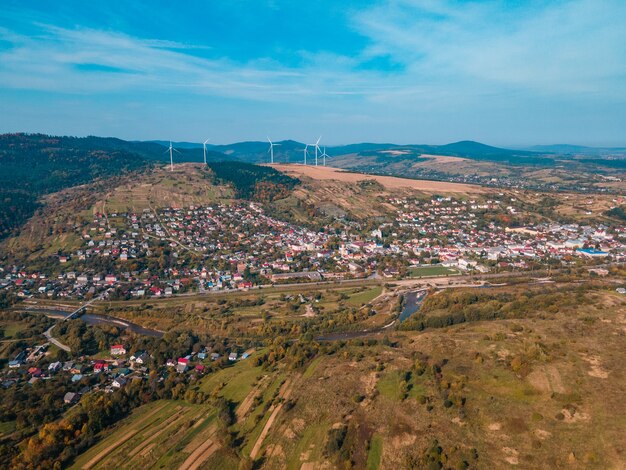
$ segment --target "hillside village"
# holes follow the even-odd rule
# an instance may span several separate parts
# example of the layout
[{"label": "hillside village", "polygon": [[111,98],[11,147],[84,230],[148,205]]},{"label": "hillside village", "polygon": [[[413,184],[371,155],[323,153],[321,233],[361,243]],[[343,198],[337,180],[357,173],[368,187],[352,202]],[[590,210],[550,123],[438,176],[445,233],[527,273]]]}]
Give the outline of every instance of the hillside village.
[{"label": "hillside village", "polygon": [[[392,215],[370,230],[371,224],[338,219],[316,231],[269,216],[260,205],[253,203],[218,204],[185,208],[147,209],[140,213],[96,213],[87,227],[77,227],[84,246],[72,253],[60,253],[51,272],[35,272],[19,266],[1,266],[3,288],[14,290],[21,297],[33,296],[79,298],[91,296],[113,286],[120,297],[169,296],[185,292],[229,291],[253,288],[257,285],[373,277],[394,278],[406,275],[412,269],[427,266],[439,266],[470,273],[527,269],[544,265],[556,267],[580,263],[592,265],[610,261],[626,261],[626,227],[599,224],[559,223],[529,220],[514,197],[504,196],[500,199],[473,200],[449,197],[435,197],[428,199],[390,197],[386,202],[395,209]],[[527,222],[513,227],[510,221],[516,219]]]}]

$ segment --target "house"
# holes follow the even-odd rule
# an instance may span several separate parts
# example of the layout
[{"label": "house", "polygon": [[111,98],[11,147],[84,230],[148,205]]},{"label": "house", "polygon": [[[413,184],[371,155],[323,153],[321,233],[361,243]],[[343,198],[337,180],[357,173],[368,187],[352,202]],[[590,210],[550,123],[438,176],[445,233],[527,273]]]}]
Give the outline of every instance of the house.
[{"label": "house", "polygon": [[110,354],[114,356],[117,355],[123,355],[127,352],[124,346],[119,344],[117,345],[112,345],[110,349]]},{"label": "house", "polygon": [[70,370],[71,373],[76,374],[80,374],[84,373],[87,369],[87,367],[85,365],[81,364],[74,364]]},{"label": "house", "polygon": [[177,364],[179,365],[183,365],[188,366],[189,360],[188,358],[180,358],[177,360]]},{"label": "house", "polygon": [[200,373],[204,373],[206,371],[206,367],[203,365],[199,364],[195,366],[195,371],[196,371]]},{"label": "house", "polygon": [[112,386],[116,388],[122,388],[127,382],[126,378],[122,377],[118,377],[112,382]]},{"label": "house", "polygon": [[71,404],[75,403],[78,399],[79,397],[77,393],[69,392],[68,392],[64,395],[64,399],[63,399],[65,404]]},{"label": "house", "polygon": [[52,362],[48,367],[48,371],[51,373],[57,372],[58,371],[62,368],[62,364],[59,362]]},{"label": "house", "polygon": [[178,363],[176,367],[176,371],[179,373],[184,373],[186,372],[188,367],[186,363]]},{"label": "house", "polygon": [[74,365],[73,361],[68,361],[63,363],[63,368],[62,366],[63,371],[70,371],[72,368],[73,370]]},{"label": "house", "polygon": [[121,368],[117,371],[117,375],[120,376],[126,376],[130,374],[131,373],[130,369],[126,368]]},{"label": "house", "polygon": [[220,358],[220,354],[216,352],[215,352],[211,354],[210,357],[211,360],[214,361]]},{"label": "house", "polygon": [[238,357],[238,354],[235,352],[231,352],[228,357],[229,361],[236,361]]},{"label": "house", "polygon": [[82,374],[74,374],[71,379],[72,382],[77,382],[81,380],[82,380],[83,376]]},{"label": "house", "polygon": [[109,369],[109,365],[107,362],[99,360],[95,362],[94,367],[93,365],[94,372],[98,373],[104,371],[108,371]]},{"label": "house", "polygon": [[40,368],[34,367],[30,367],[28,370],[28,374],[29,374],[34,377],[38,377],[40,376],[42,372]]},{"label": "house", "polygon": [[130,359],[138,364],[146,364],[149,360],[149,355],[145,352],[140,352],[134,356],[130,358]]},{"label": "house", "polygon": [[177,363],[174,359],[168,359],[166,362],[166,366],[169,367],[174,367],[178,364]]}]

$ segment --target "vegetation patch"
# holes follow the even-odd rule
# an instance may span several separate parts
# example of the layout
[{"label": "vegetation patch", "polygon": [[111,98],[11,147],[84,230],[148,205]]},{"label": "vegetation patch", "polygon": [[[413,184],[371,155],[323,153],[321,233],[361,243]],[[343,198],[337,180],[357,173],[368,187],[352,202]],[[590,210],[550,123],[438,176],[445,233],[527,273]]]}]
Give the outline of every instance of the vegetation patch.
[{"label": "vegetation patch", "polygon": [[299,182],[298,178],[293,178],[270,167],[232,161],[225,161],[221,162],[214,162],[207,164],[219,181],[226,182],[232,185],[238,198],[253,200],[263,202],[267,202],[287,197]]}]

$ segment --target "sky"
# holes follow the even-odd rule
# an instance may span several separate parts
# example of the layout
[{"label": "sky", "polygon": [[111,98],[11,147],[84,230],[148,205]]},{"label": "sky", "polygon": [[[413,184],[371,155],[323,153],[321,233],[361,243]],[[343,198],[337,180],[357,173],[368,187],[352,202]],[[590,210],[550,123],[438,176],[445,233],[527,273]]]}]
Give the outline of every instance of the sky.
[{"label": "sky", "polygon": [[330,145],[363,142],[441,144],[468,139],[501,146],[565,143],[598,146],[626,146],[626,0],[311,0],[99,1],[3,0],[0,10],[0,132],[40,132],[52,134],[113,136],[131,140],[210,141],[219,144],[245,140],[292,139],[307,142],[322,134],[322,143]]}]

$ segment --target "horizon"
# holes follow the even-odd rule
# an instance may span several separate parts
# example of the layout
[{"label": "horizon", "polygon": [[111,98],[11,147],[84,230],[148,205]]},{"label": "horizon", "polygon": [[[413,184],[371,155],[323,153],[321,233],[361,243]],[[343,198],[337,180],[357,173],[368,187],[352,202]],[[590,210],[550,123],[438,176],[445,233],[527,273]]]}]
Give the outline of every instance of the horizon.
[{"label": "horizon", "polygon": [[470,140],[508,149],[541,145],[579,145],[593,147],[624,147],[623,125],[626,120],[626,3],[617,0],[507,3],[492,0],[431,2],[426,0],[325,2],[295,5],[277,1],[222,3],[187,2],[184,9],[164,2],[88,4],[70,1],[51,8],[42,3],[9,0],[0,13],[0,94],[5,110],[0,119],[0,132],[22,132],[58,135],[109,135],[126,140],[163,140],[201,142],[209,136],[215,145],[245,141],[284,140],[307,141],[322,134],[330,146],[360,142],[454,142]]},{"label": "horizon", "polygon": [[[455,141],[434,143],[430,142],[421,142],[403,143],[384,141],[359,141],[340,143],[325,143],[320,140],[320,147],[339,147],[355,145],[391,145],[400,147],[421,146],[442,146],[468,142],[469,143],[475,143],[486,146],[508,150],[530,150],[534,147],[548,147],[567,146],[594,149],[625,149],[626,145],[596,146],[567,143],[533,143],[518,145],[494,145],[488,142],[483,142],[470,139],[464,139]],[[43,132],[17,131],[0,133],[0,135],[46,135],[50,137],[65,138],[86,138],[119,139],[127,142],[136,143],[159,143],[169,142],[169,139],[158,138],[150,139],[136,139],[130,138],[126,139],[121,137],[110,135],[95,135],[91,134],[81,135],[57,134],[50,134]],[[243,138],[243,140],[224,142],[219,143],[213,142],[206,142],[207,147],[216,147],[227,146],[244,143],[267,143],[267,139],[253,139]],[[172,145],[181,144],[189,144],[203,146],[203,141],[183,140],[171,140]],[[283,139],[271,139],[275,143],[293,142],[299,144],[305,145],[306,142],[287,137]]]}]

